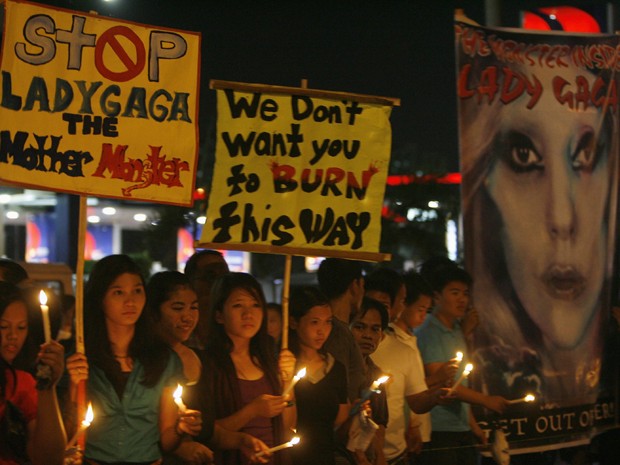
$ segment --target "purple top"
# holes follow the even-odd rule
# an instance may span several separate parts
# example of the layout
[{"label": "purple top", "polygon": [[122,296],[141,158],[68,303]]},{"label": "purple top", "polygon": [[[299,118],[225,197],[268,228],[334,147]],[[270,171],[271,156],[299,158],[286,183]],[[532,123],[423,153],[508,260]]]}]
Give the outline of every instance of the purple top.
[{"label": "purple top", "polygon": [[[248,405],[252,400],[261,395],[266,394],[274,395],[273,390],[265,375],[259,379],[255,380],[250,380],[238,379],[242,405]],[[240,430],[261,440],[269,447],[275,446],[274,441],[274,433],[271,418],[259,416],[254,418],[249,422]],[[245,457],[241,456],[245,463]]]}]

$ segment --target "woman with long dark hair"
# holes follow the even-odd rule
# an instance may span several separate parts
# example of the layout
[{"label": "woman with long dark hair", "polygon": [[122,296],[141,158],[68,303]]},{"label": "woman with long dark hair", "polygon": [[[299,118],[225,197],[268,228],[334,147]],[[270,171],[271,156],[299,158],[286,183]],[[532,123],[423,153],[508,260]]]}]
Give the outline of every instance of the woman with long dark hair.
[{"label": "woman with long dark hair", "polygon": [[[229,273],[215,280],[212,290],[207,335],[207,345],[203,362],[203,373],[198,387],[205,409],[212,409],[216,415],[216,423],[225,429],[247,433],[261,440],[270,447],[289,440],[291,436],[286,430],[295,426],[296,410],[281,393],[292,380],[295,360],[291,352],[282,349],[277,363],[274,355],[273,340],[268,336],[264,294],[260,285],[254,277],[245,273]],[[249,460],[237,451],[215,451],[215,464],[247,464]],[[269,463],[280,464],[286,452],[278,452]]]},{"label": "woman with long dark hair", "polygon": [[182,367],[178,358],[157,335],[148,317],[143,311],[146,299],[144,280],[136,263],[126,255],[111,255],[96,263],[86,284],[84,312],[86,351],[88,355],[76,354],[70,357],[67,362],[73,393],[80,380],[87,380],[87,397],[92,401],[95,418],[88,431],[84,455],[86,463],[97,464],[130,463],[145,464],[159,463],[161,452],[171,451],[178,446],[183,434],[197,434],[200,429],[200,416],[196,411],[180,416],[173,398],[173,392],[182,375]]},{"label": "woman with long dark hair", "polygon": [[291,330],[291,348],[297,357],[299,368],[306,367],[307,375],[296,384],[295,391],[298,413],[298,430],[303,441],[292,451],[294,465],[335,464],[337,445],[334,436],[334,429],[339,427],[347,420],[350,408],[347,397],[347,376],[345,367],[330,354],[322,349],[332,329],[333,314],[328,299],[319,289],[312,287],[303,287],[292,290],[290,302]]},{"label": "woman with long dark hair", "polygon": [[13,363],[23,347],[28,335],[28,313],[26,301],[20,290],[15,285],[5,282],[0,282],[0,447],[0,464],[11,465],[30,463],[34,465],[57,465],[63,462],[66,439],[58,406],[56,391],[56,385],[64,370],[64,349],[59,343],[52,341],[42,344],[38,356],[38,361],[50,368],[52,383],[45,388],[37,389],[35,379],[28,373],[13,367]]},{"label": "woman with long dark hair", "polygon": [[[185,345],[196,327],[199,319],[199,307],[197,294],[191,285],[188,276],[177,271],[163,271],[153,275],[147,285],[147,296],[146,311],[155,323],[157,331],[168,346],[176,352],[182,362],[183,366],[185,388],[183,392],[184,402],[191,407],[196,402],[195,398],[200,396],[200,392],[194,388],[202,371],[202,363],[196,351]],[[252,457],[257,449],[262,450],[267,449],[266,445],[255,438],[245,433],[229,431],[215,424],[214,411],[205,409],[202,413],[202,430],[196,438],[185,437],[173,454],[177,457],[168,456],[164,457],[164,464],[175,463],[181,460],[185,463],[210,463],[213,459],[212,449],[239,449],[248,457]]]}]

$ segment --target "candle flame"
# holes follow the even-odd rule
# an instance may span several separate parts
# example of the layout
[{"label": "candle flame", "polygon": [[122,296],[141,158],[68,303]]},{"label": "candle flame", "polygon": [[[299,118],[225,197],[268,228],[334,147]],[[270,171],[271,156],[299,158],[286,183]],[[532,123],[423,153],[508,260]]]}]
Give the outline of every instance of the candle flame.
[{"label": "candle flame", "polygon": [[179,384],[177,384],[177,387],[173,393],[173,396],[175,400],[181,400],[183,391],[183,387]]},{"label": "candle flame", "polygon": [[465,366],[464,372],[467,376],[473,369],[473,364],[469,363]]},{"label": "candle flame", "polygon": [[457,352],[456,353],[456,357],[455,357],[457,361],[458,362],[460,363],[463,359],[463,353],[459,351]]},{"label": "candle flame", "polygon": [[384,383],[390,378],[389,375],[384,375],[377,379],[375,382],[378,385],[380,385]]},{"label": "candle flame", "polygon": [[296,436],[289,441],[289,444],[292,446],[298,444],[300,441],[300,437]]},{"label": "candle flame", "polygon": [[42,289],[39,294],[39,300],[41,305],[46,305],[48,299],[46,294]]},{"label": "candle flame", "polygon": [[94,414],[92,406],[92,403],[89,402],[85,416],[85,418],[83,422],[82,423],[83,426],[88,427],[92,422],[94,418]]},{"label": "candle flame", "polygon": [[295,376],[295,378],[300,379],[304,377],[305,377],[306,373],[306,367],[303,367]]},{"label": "candle flame", "polygon": [[524,399],[525,402],[533,402],[535,400],[535,396],[531,394],[529,394],[525,396]]}]

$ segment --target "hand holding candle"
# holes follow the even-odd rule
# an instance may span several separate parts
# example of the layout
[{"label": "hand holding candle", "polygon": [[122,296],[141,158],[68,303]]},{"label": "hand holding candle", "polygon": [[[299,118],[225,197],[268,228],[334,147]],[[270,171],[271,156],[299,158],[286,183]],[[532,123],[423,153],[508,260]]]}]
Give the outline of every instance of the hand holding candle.
[{"label": "hand holding candle", "polygon": [[46,344],[51,341],[51,329],[49,317],[49,308],[46,304],[48,299],[46,293],[41,289],[39,296],[40,306],[42,314],[43,325],[45,340]]},{"label": "hand holding candle", "polygon": [[369,388],[364,390],[362,396],[359,400],[355,402],[350,411],[348,416],[353,416],[357,414],[362,406],[364,402],[368,401],[372,396],[372,395],[380,392],[379,387],[389,380],[390,376],[388,375],[384,375],[377,379],[372,384]]},{"label": "hand holding candle", "polygon": [[175,390],[173,394],[174,401],[178,407],[179,411],[181,414],[185,414],[187,410],[187,408],[182,399],[183,387],[179,384],[177,384],[177,388]]},{"label": "hand holding candle", "polygon": [[465,368],[461,375],[454,385],[449,390],[446,395],[448,395],[452,394],[457,387],[457,386],[461,384],[464,379],[470,374],[473,369],[473,365],[469,362],[465,367]]},{"label": "hand holding candle", "polygon": [[528,394],[522,398],[518,399],[510,400],[507,402],[510,404],[515,404],[523,402],[529,403],[534,401],[536,399],[534,395],[530,394]]},{"label": "hand holding candle", "polygon": [[301,439],[297,436],[295,436],[289,441],[280,445],[273,447],[269,449],[265,452],[261,451],[256,454],[256,457],[260,457],[266,454],[267,453],[271,453],[288,448],[292,447],[299,443]]},{"label": "hand holding candle", "polygon": [[306,375],[306,368],[304,367],[294,376],[292,381],[282,394],[282,396],[285,396],[289,394],[292,390],[297,382]]},{"label": "hand holding candle", "polygon": [[66,448],[67,450],[72,448],[77,441],[79,437],[90,425],[94,419],[94,415],[91,402],[89,403],[85,417],[78,429],[70,441],[67,443]]}]

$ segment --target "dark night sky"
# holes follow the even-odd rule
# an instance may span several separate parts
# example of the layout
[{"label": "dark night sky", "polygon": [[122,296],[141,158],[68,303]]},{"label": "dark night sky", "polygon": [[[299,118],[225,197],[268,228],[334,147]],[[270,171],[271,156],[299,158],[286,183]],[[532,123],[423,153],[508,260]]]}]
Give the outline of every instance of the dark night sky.
[{"label": "dark night sky", "polygon": [[[143,23],[202,32],[201,119],[201,140],[213,129],[215,110],[215,93],[207,88],[210,79],[292,86],[299,86],[302,78],[308,79],[310,88],[342,91],[401,98],[401,106],[394,109],[392,116],[393,136],[392,172],[441,172],[458,170],[458,155],[452,18],[455,7],[461,7],[472,19],[485,24],[484,0],[391,0],[387,1],[313,0],[309,1],[173,0],[43,0],[39,2],[83,11],[96,10],[99,14]],[[501,7],[503,25],[515,26],[519,9],[538,3],[526,0],[495,0]]]},{"label": "dark night sky", "polygon": [[[202,32],[201,107],[201,139],[210,130],[214,120],[215,92],[208,89],[209,79],[216,79],[299,87],[302,78],[309,79],[308,87],[401,98],[401,106],[394,109],[392,116],[394,157],[410,161],[409,166],[399,168],[409,172],[415,169],[449,171],[458,170],[456,111],[453,53],[452,16],[456,2],[449,0],[423,2],[407,0],[382,1],[314,0],[307,2],[282,1],[196,0],[45,0],[39,2],[83,11],[96,10],[99,14],[143,23]],[[483,0],[465,2],[474,6],[466,7],[467,13],[481,22]]]}]

